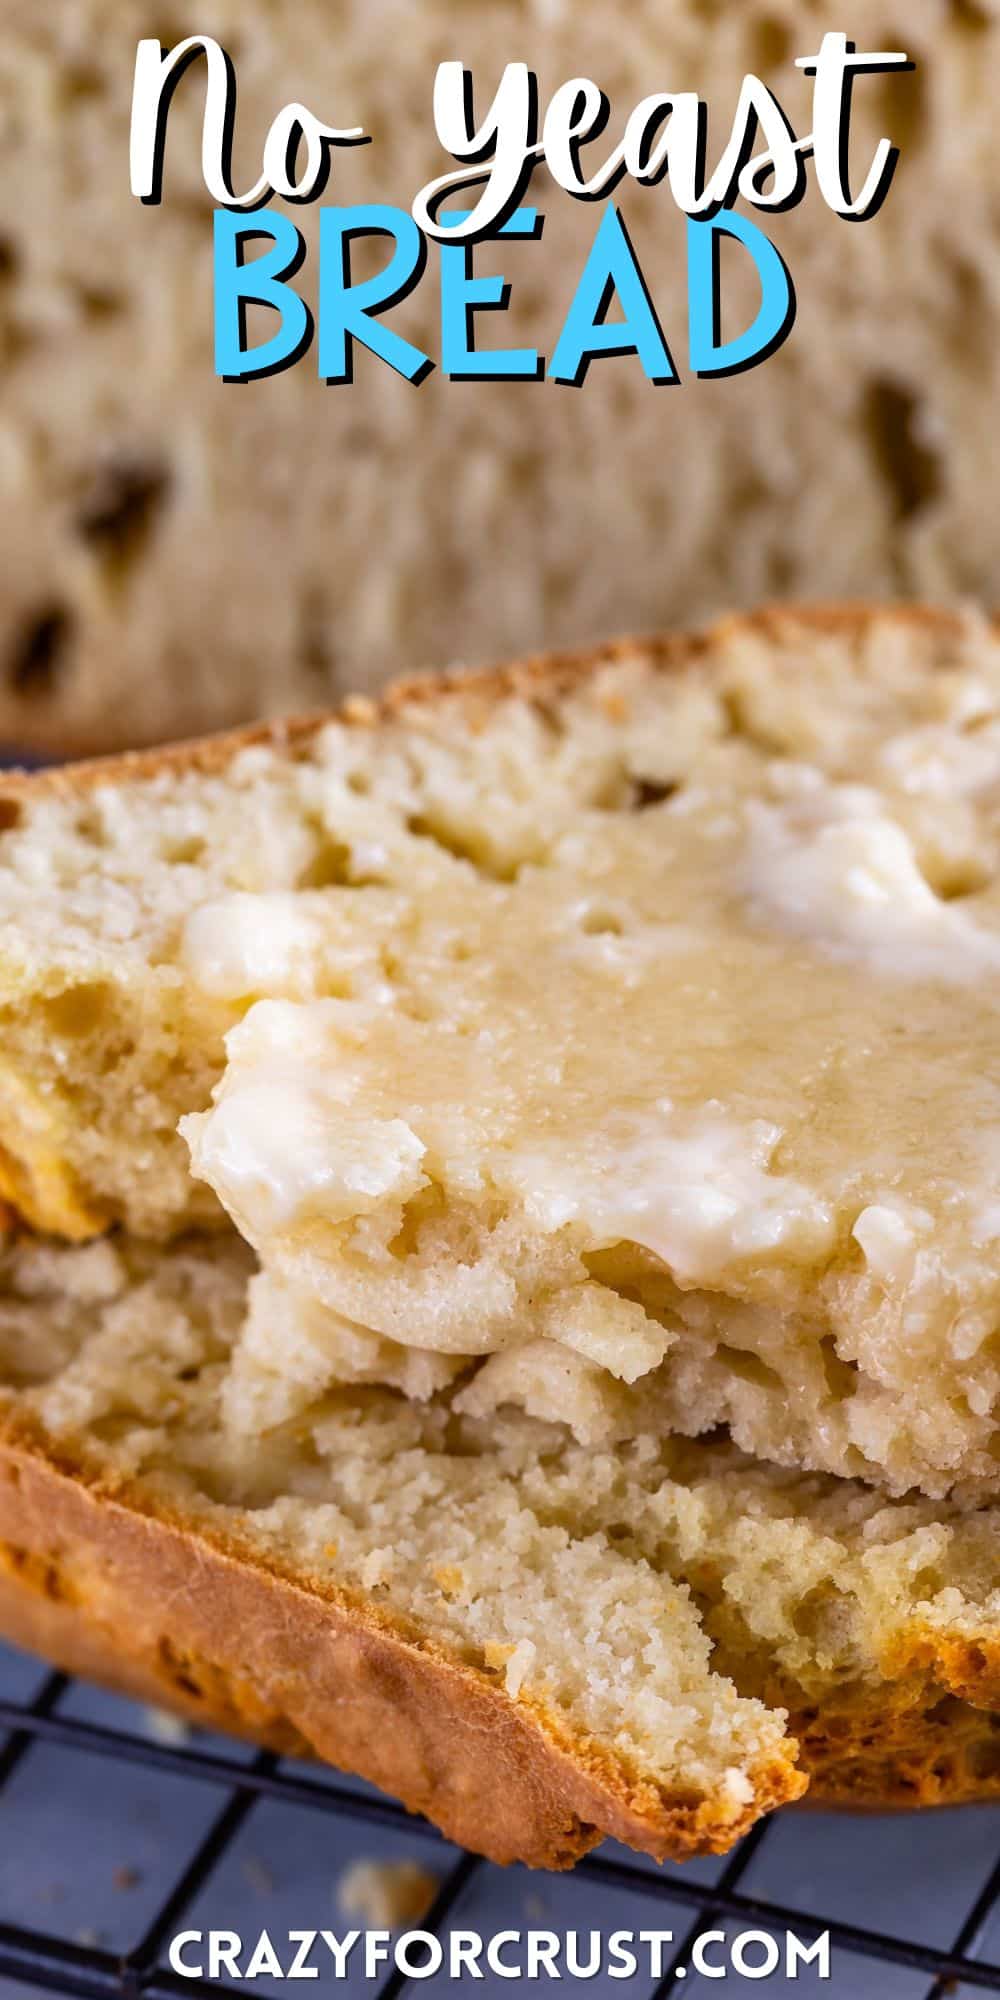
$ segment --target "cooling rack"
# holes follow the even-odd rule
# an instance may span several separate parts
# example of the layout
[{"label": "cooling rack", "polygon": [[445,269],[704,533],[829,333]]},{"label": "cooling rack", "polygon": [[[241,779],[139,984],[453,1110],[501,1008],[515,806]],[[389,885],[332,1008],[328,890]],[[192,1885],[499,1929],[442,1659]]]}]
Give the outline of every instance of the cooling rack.
[{"label": "cooling rack", "polygon": [[[444,1936],[452,1920],[486,1934],[503,1927],[671,1929],[675,1938],[661,1979],[563,1981],[596,1999],[684,1993],[685,1998],[754,1989],[732,1972],[715,1981],[687,1975],[694,1932],[761,1930],[781,1940],[789,1929],[804,1942],[830,1931],[832,1977],[820,1983],[809,1965],[794,1983],[776,1971],[768,1987],[838,2000],[905,2000],[1000,1991],[1000,1809],[882,1817],[786,1812],[757,1827],[728,1860],[661,1869],[608,1843],[563,1878],[521,1869],[499,1870],[450,1846],[433,1828],[355,1780],[194,1731],[172,1735],[145,1710],[68,1680],[0,1647],[0,1918],[0,2000],[46,1991],[78,2000],[169,2000],[238,1991],[275,1997],[288,1989],[265,1978],[243,1985],[180,1977],[167,1964],[168,1941],[181,1929],[231,1927],[252,1938],[265,1926],[278,1938],[295,1924],[348,1929],[336,1906],[336,1877],[352,1859],[418,1858],[438,1883],[433,1906],[419,1926]],[[452,1991],[443,1975],[413,1981],[392,1970],[379,1982],[358,1977],[336,1989],[375,1996]],[[476,1991],[511,1993],[511,1985],[485,1977]],[[332,1968],[307,1990],[334,1990]]]}]

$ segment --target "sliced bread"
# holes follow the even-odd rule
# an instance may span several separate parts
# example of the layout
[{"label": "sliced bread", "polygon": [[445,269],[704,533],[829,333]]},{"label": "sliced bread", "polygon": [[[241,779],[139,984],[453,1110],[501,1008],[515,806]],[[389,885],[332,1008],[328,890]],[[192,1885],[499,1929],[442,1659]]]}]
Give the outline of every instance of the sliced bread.
[{"label": "sliced bread", "polygon": [[12,780],[0,799],[0,1188],[33,1227],[83,1239],[117,1222],[148,1236],[231,1220],[259,1253],[272,1287],[258,1314],[260,1342],[311,1352],[314,1373],[399,1384],[416,1395],[459,1381],[459,1408],[476,1415],[510,1404],[568,1420],[585,1442],[727,1424],[739,1445],[775,1460],[938,1494],[997,1490],[1000,1279],[1000,1118],[992,980],[1000,960],[1000,645],[991,626],[942,614],[861,610],[734,619],[702,638],[619,647],[458,683],[418,682],[332,718],[154,756]]},{"label": "sliced bread", "polygon": [[459,1840],[498,1859],[562,1866],[607,1832],[659,1857],[726,1848],[764,1811],[811,1786],[817,1800],[879,1806],[997,1796],[1000,1785],[996,1510],[886,1501],[862,1485],[757,1466],[729,1445],[649,1440],[599,1451],[579,1446],[564,1427],[511,1413],[486,1425],[457,1413],[448,1391],[423,1404],[378,1387],[312,1392],[305,1377],[284,1419],[263,1428],[239,1358],[253,1261],[234,1237],[150,1247],[120,1236],[77,1248],[13,1237],[0,1266],[0,1629],[67,1665],[282,1749],[306,1749],[378,1782]]}]

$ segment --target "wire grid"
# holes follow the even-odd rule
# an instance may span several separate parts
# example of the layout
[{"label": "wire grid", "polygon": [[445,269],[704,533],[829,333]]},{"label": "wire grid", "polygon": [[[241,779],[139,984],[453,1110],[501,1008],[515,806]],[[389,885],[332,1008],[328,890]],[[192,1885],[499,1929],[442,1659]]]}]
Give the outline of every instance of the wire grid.
[{"label": "wire grid", "polygon": [[[0,1920],[0,1976],[78,2000],[170,2000],[239,1991],[224,1981],[179,1977],[162,1964],[167,1945],[261,1800],[280,1801],[330,1816],[417,1836],[446,1857],[454,1854],[437,1830],[389,1799],[354,1791],[348,1783],[312,1776],[308,1765],[290,1767],[261,1751],[244,1765],[208,1750],[171,1744],[124,1729],[99,1725],[59,1711],[70,1682],[55,1671],[45,1677],[32,1700],[0,1702],[0,1733],[9,1731],[0,1753],[0,1796],[34,1744],[48,1744],[71,1756],[80,1751],[216,1787],[221,1800],[205,1831],[195,1834],[190,1850],[136,1944],[124,1954]],[[749,1894],[743,1880],[778,1822],[760,1822],[711,1883],[596,1852],[579,1861],[573,1879],[627,1890],[661,1906],[667,1901],[690,1909],[690,1923],[654,1994],[677,1993],[678,1969],[688,1964],[694,1935],[721,1922],[778,1933],[790,1930],[806,1942],[829,1931],[832,1954],[840,1948],[862,1959],[921,1975],[925,2000],[937,2000],[959,1987],[1000,1993],[1000,1963],[968,1955],[1000,1901],[1000,1857],[969,1905],[948,1949],[938,1949],[886,1930],[866,1929],[818,1909],[808,1911]],[[456,1903],[485,1862],[460,1852],[442,1877],[434,1905],[418,1928],[441,1934]],[[412,1983],[395,1968],[372,1991],[379,2000],[392,2000]],[[850,1840],[850,1820],[844,1818],[844,1838]],[[799,1820],[804,1840],[809,1838],[806,1820]]]}]

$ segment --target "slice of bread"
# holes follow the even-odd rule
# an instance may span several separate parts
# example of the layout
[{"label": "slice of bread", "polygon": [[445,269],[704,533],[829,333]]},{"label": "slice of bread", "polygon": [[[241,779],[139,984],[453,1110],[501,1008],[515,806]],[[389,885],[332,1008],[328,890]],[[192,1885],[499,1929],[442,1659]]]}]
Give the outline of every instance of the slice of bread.
[{"label": "slice of bread", "polygon": [[[448,0],[340,0],[332,29],[330,0],[175,0],[122,15],[109,0],[6,6],[0,104],[3,593],[0,597],[0,742],[79,751],[149,741],[321,703],[431,661],[482,661],[624,629],[690,622],[779,593],[996,597],[995,408],[1000,347],[1000,256],[994,191],[1000,178],[1000,132],[988,83],[1000,64],[1000,26],[993,0],[869,0],[846,10],[834,0],[631,0],[626,33],[618,6],[484,0],[456,15]],[[665,187],[616,191],[683,381],[655,392],[634,355],[596,361],[579,393],[549,383],[406,383],[361,349],[350,387],[324,387],[312,351],[286,373],[238,389],[213,376],[211,202],[199,173],[203,67],[184,76],[171,108],[162,206],[149,209],[128,193],[128,127],[136,37],[212,32],[232,54],[240,77],[234,170],[242,188],[257,178],[267,125],[284,104],[304,100],[319,118],[368,130],[371,145],[336,149],[326,203],[410,202],[448,163],[432,128],[435,65],[458,56],[472,69],[481,116],[508,61],[536,68],[542,104],[569,77],[591,75],[613,100],[607,135],[586,152],[595,167],[613,148],[635,103],[652,91],[699,90],[710,106],[709,162],[722,154],[743,73],[761,74],[802,133],[811,129],[811,86],[793,58],[815,53],[826,30],[852,33],[861,49],[906,49],[915,71],[858,79],[851,152],[858,175],[882,133],[902,149],[895,183],[878,217],[855,228],[833,218],[813,187],[798,211],[757,218],[785,259],[797,288],[798,320],[782,351],[740,376],[695,381],[688,370],[684,222]],[[545,214],[543,239],[477,248],[475,270],[510,280],[510,314],[475,315],[479,346],[533,346],[551,358],[600,215],[537,176],[526,198]],[[441,360],[438,254],[432,246],[424,279],[387,321]],[[726,327],[748,326],[758,305],[757,274],[739,246],[723,246]],[[310,244],[298,284],[316,306],[316,207],[286,209]]]},{"label": "slice of bread", "polygon": [[859,611],[761,614],[695,638],[613,648],[469,681],[416,683],[338,717],[151,757],[10,781],[0,800],[0,1188],[33,1227],[83,1239],[116,1222],[156,1235],[230,1217],[259,1252],[270,1279],[245,1348],[299,1359],[312,1379],[383,1380],[422,1395],[459,1376],[461,1408],[475,1415],[509,1404],[570,1421],[582,1441],[728,1425],[740,1446],[769,1458],[932,1493],[996,1490],[1000,1197],[992,978],[1000,958],[1000,644],[992,627],[938,613]]},{"label": "slice of bread", "polygon": [[7,1408],[0,1525],[13,1587],[26,1582],[59,1608],[47,1631],[8,1627],[54,1656],[93,1666],[103,1642],[113,1677],[167,1699],[179,1688],[204,1704],[204,1713],[355,1769],[434,1818],[450,1835],[499,1859],[561,1866],[606,1832],[660,1855],[724,1849],[764,1810],[803,1789],[780,1718],[711,1669],[709,1643],[688,1594],[594,1530],[577,1530],[558,1499],[536,1508],[518,1479],[538,1438],[505,1453],[451,1419],[446,1406],[425,1411],[385,1392],[333,1395],[288,1424],[249,1438],[226,1422],[222,1389],[245,1301],[248,1262],[240,1246],[225,1241],[155,1252],[104,1243],[77,1252],[32,1245],[11,1252],[2,1322],[3,1379],[23,1384]]},{"label": "slice of bread", "polygon": [[422,1406],[385,1389],[342,1389],[307,1398],[286,1421],[247,1433],[234,1367],[253,1262],[236,1239],[190,1240],[158,1249],[120,1237],[77,1248],[13,1239],[0,1266],[0,1378],[4,1385],[0,1455],[0,1628],[69,1666],[283,1749],[308,1749],[379,1783],[462,1842],[500,1859],[564,1866],[606,1832],[660,1857],[728,1847],[762,1811],[798,1795],[810,1774],[817,1799],[877,1806],[998,1795],[1000,1758],[992,1708],[1000,1705],[996,1511],[886,1501],[859,1484],[780,1472],[748,1461],[730,1446],[643,1440],[607,1451],[581,1448],[564,1428],[513,1413],[486,1425],[458,1414],[447,1391]]}]

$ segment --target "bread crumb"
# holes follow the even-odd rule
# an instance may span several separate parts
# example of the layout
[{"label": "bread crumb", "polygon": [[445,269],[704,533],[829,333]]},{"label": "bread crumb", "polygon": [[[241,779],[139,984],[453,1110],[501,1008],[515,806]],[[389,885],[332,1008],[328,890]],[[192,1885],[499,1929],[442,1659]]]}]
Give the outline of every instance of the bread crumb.
[{"label": "bread crumb", "polygon": [[357,694],[346,697],[341,711],[347,721],[354,725],[371,726],[378,720],[378,711],[375,703],[370,698]]},{"label": "bread crumb", "polygon": [[370,1590],[391,1582],[393,1574],[392,1550],[376,1547],[368,1553],[361,1566],[361,1580],[364,1588]]},{"label": "bread crumb", "polygon": [[188,1742],[193,1734],[193,1726],[174,1714],[151,1705],[144,1709],[144,1721],[146,1732],[155,1740],[166,1746],[179,1747]]},{"label": "bread crumb", "polygon": [[130,1890],[138,1886],[142,1880],[141,1872],[133,1866],[124,1865],[115,1869],[113,1876],[114,1889],[122,1891]]},{"label": "bread crumb", "polygon": [[515,1645],[489,1641],[485,1648],[485,1657],[487,1665],[492,1668],[505,1667],[505,1691],[511,1698],[516,1699],[536,1660],[536,1646],[530,1639],[523,1638]]},{"label": "bread crumb", "polygon": [[432,1576],[444,1594],[450,1598],[460,1598],[464,1590],[465,1580],[463,1572],[459,1566],[451,1563],[439,1563],[432,1566]]},{"label": "bread crumb", "polygon": [[747,1805],[752,1802],[754,1795],[753,1787],[746,1773],[734,1766],[725,1771],[722,1784],[722,1795],[735,1816]]},{"label": "bread crumb", "polygon": [[361,1918],[369,1928],[394,1929],[408,1923],[419,1922],[430,1911],[440,1886],[438,1878],[412,1861],[386,1862],[359,1859],[345,1871],[337,1886],[337,1905],[343,1915]]}]

